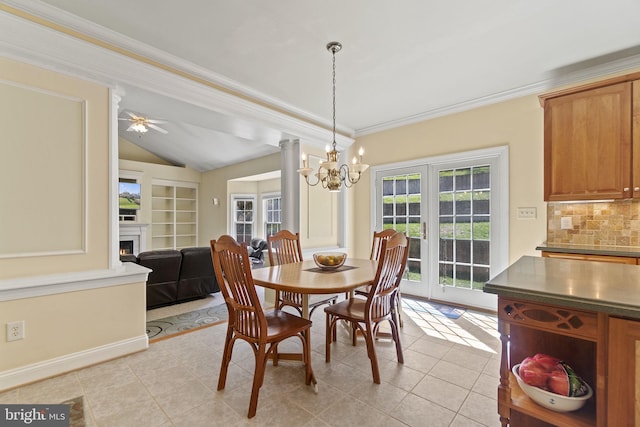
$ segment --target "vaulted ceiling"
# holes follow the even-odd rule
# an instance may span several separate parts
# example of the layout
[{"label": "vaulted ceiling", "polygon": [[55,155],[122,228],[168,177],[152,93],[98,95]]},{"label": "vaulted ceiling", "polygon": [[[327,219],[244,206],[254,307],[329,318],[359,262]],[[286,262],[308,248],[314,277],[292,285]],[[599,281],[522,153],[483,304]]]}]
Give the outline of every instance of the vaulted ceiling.
[{"label": "vaulted ceiling", "polygon": [[[324,45],[337,39],[345,47],[336,56],[336,117],[340,133],[352,137],[521,95],[541,92],[560,85],[640,66],[640,32],[637,25],[640,14],[640,3],[636,0],[529,1],[515,0],[471,1],[402,0],[393,2],[385,0],[237,0],[192,0],[181,2],[159,2],[155,0],[44,0],[2,1],[13,6],[42,10],[62,21],[76,23],[78,29],[90,28],[104,40],[143,55],[151,51],[162,54],[230,94],[329,130],[331,126],[331,57]],[[166,159],[204,171],[278,151],[277,141],[294,136],[272,125],[219,108],[208,108],[140,87],[122,84],[125,92],[120,105],[120,116],[129,111],[168,121],[160,126],[168,131],[167,135],[151,130],[140,137],[126,131],[127,123],[121,120],[120,135]]]}]

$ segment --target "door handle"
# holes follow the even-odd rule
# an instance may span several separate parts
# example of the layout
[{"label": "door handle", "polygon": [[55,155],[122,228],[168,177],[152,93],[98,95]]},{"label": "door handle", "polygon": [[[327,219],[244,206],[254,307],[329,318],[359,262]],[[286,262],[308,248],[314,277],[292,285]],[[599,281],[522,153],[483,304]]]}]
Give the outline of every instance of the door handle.
[{"label": "door handle", "polygon": [[422,234],[423,240],[426,240],[427,238],[427,229],[426,222],[423,222],[422,225]]}]

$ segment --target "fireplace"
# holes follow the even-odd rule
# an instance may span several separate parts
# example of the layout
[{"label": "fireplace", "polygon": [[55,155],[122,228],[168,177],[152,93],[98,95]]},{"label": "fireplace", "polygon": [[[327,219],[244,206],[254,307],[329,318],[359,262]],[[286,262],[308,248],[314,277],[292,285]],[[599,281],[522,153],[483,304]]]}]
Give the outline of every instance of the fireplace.
[{"label": "fireplace", "polygon": [[134,254],[134,241],[132,240],[120,240],[120,255]]},{"label": "fireplace", "polygon": [[148,224],[132,223],[119,223],[119,230],[120,254],[130,253],[137,256],[141,252],[146,251],[146,232]]}]

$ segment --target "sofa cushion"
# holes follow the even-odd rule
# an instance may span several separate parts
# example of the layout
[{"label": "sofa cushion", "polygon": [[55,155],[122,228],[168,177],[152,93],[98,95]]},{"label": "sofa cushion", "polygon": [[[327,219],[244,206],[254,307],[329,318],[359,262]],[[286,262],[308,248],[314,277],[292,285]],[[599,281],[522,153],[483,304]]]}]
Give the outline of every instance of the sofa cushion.
[{"label": "sofa cushion", "polygon": [[124,254],[120,255],[120,261],[123,262],[132,262],[137,263],[137,257],[133,254]]},{"label": "sofa cushion", "polygon": [[181,249],[182,261],[180,272],[177,295],[177,301],[196,298],[200,298],[210,293],[218,292],[219,288],[216,280],[212,262],[211,251],[210,247],[193,247]]}]

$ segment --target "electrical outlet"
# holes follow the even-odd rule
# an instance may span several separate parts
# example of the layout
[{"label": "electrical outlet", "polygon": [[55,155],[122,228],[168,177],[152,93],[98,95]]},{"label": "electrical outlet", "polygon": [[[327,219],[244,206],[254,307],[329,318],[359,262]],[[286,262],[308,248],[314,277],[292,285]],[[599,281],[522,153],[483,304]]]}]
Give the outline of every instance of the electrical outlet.
[{"label": "electrical outlet", "polygon": [[561,229],[572,229],[573,227],[572,221],[572,217],[568,216],[566,217],[561,217]]},{"label": "electrical outlet", "polygon": [[534,207],[518,207],[517,210],[517,218],[520,219],[535,219],[537,216],[537,209]]},{"label": "electrical outlet", "polygon": [[9,322],[6,324],[7,332],[6,330],[7,336],[7,342],[14,341],[24,339],[25,335],[25,326],[24,321],[16,321],[14,322]]}]

